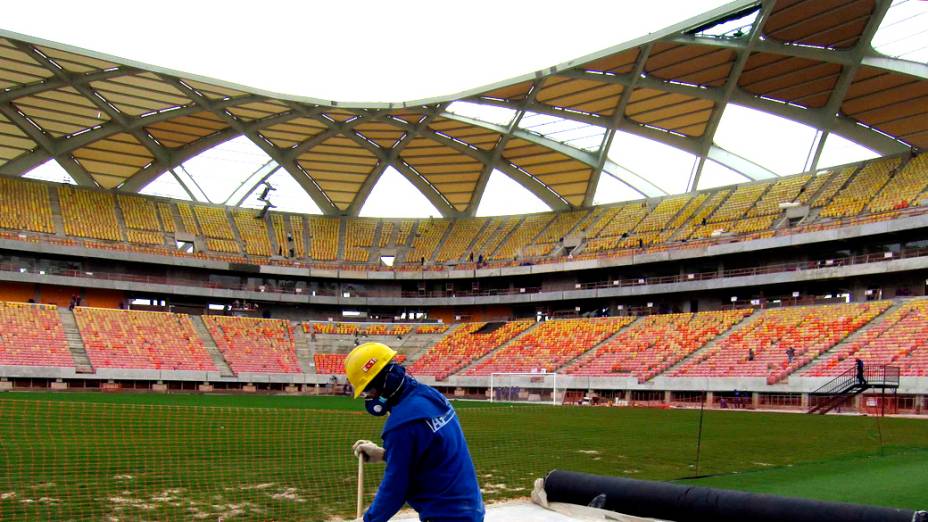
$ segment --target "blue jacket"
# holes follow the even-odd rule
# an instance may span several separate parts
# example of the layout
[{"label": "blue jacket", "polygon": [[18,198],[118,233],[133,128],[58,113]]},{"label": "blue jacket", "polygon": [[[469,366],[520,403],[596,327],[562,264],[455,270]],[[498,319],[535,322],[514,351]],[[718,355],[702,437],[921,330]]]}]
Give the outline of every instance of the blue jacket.
[{"label": "blue jacket", "polygon": [[363,517],[365,522],[387,522],[406,502],[418,512],[421,520],[440,522],[483,522],[484,508],[476,474],[459,421],[453,408],[444,396],[429,386],[419,383],[407,376],[407,381],[396,404],[392,406],[382,434],[385,451],[386,469],[375,499]]}]

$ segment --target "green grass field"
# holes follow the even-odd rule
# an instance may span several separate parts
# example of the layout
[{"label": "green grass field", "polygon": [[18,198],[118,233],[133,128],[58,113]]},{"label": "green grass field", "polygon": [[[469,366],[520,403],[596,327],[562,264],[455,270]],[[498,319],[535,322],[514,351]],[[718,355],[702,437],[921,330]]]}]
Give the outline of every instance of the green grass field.
[{"label": "green grass field", "polygon": [[[334,397],[313,397],[169,394],[67,393],[0,393],[0,520],[325,520],[353,516],[357,462],[350,453],[351,443],[360,438],[378,440],[383,420],[365,414],[359,401]],[[487,501],[528,495],[532,480],[555,468],[653,480],[682,480],[686,483],[805,497],[920,509],[928,507],[928,425],[925,420],[783,414],[724,411],[705,411],[698,480],[695,460],[699,413],[695,410],[618,409],[503,405],[480,402],[456,402]],[[373,495],[382,471],[377,465],[366,466],[366,493]]]}]

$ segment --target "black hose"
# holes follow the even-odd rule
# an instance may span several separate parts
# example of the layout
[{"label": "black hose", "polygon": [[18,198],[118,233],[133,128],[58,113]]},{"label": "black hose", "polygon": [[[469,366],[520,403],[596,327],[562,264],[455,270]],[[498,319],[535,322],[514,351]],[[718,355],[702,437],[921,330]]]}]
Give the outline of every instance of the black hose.
[{"label": "black hose", "polygon": [[605,495],[604,509],[630,515],[657,518],[679,522],[702,521],[725,522],[785,522],[928,522],[925,512],[901,509],[812,500],[659,482],[618,478],[566,471],[554,470],[545,478],[545,489],[548,501],[587,505],[597,496]]}]

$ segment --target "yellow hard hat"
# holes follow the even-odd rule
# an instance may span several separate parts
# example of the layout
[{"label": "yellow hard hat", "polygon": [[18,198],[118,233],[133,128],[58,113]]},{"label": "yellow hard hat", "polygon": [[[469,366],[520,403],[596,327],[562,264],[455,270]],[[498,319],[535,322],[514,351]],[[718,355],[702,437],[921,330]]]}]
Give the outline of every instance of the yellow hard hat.
[{"label": "yellow hard hat", "polygon": [[367,342],[355,347],[346,357],[344,363],[345,372],[348,380],[354,389],[354,398],[358,398],[368,385],[395,356],[397,352],[385,344],[374,342]]}]

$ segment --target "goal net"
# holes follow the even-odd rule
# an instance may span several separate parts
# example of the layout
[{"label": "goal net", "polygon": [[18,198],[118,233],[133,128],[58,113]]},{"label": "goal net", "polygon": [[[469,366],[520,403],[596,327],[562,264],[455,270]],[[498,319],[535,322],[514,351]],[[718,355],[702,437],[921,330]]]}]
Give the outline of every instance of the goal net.
[{"label": "goal net", "polygon": [[546,403],[556,405],[560,403],[557,385],[557,373],[516,372],[491,373],[489,389],[491,402],[523,402]]}]

